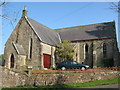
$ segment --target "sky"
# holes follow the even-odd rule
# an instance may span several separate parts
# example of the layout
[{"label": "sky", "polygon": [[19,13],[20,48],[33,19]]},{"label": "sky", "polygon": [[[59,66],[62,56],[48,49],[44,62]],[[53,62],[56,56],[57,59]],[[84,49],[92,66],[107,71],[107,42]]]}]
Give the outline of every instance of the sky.
[{"label": "sky", "polygon": [[[117,33],[117,39],[119,38],[118,42],[119,41],[120,41],[120,30],[118,34],[118,15],[115,11],[110,9],[111,5],[112,5],[111,2],[9,2],[6,6],[2,8],[2,13],[8,15],[9,18],[13,20],[10,20],[2,19],[2,47],[0,50],[0,54],[3,53],[4,53],[4,47],[7,40],[14,29],[15,27],[22,15],[22,11],[24,8],[25,5],[27,8],[27,16],[50,28],[54,29],[61,28],[77,26],[93,24],[97,23],[110,22],[115,20],[116,24]],[[15,22],[14,18],[18,19]],[[119,48],[120,46],[120,42],[119,43]]]}]

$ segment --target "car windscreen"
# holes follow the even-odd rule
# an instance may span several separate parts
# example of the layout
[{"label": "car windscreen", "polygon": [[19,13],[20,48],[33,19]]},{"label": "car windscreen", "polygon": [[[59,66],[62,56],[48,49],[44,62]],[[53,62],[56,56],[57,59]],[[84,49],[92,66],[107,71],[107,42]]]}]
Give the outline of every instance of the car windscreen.
[{"label": "car windscreen", "polygon": [[77,64],[77,62],[72,62],[72,64]]}]

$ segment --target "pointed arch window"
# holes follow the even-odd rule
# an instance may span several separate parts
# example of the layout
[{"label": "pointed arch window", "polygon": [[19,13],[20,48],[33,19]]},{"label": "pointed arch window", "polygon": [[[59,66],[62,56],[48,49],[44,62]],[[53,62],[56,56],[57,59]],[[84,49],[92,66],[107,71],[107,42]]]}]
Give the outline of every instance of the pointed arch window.
[{"label": "pointed arch window", "polygon": [[86,44],[85,48],[85,52],[88,53],[88,44]]},{"label": "pointed arch window", "polygon": [[33,46],[33,41],[31,37],[30,41],[29,50],[29,56],[30,60],[32,57],[32,46],[33,48],[32,44]]},{"label": "pointed arch window", "polygon": [[88,55],[88,45],[87,43],[84,47],[84,59],[87,59]]},{"label": "pointed arch window", "polygon": [[105,43],[103,43],[103,58],[106,58],[107,56],[107,47]]},{"label": "pointed arch window", "polygon": [[10,58],[10,68],[14,68],[14,55],[12,54]]}]

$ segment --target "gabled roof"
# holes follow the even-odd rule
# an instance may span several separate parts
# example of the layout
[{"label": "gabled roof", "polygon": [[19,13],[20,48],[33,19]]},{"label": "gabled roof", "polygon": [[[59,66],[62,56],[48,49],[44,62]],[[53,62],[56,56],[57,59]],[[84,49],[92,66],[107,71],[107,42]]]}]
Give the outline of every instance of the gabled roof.
[{"label": "gabled roof", "polygon": [[67,28],[56,29],[54,30],[47,27],[37,22],[30,18],[26,17],[26,18],[28,22],[35,32],[41,41],[45,43],[50,45],[54,45],[54,46],[58,44],[58,42],[62,40],[62,41],[64,40],[73,41],[77,41],[90,40],[103,39],[114,38],[115,36],[115,22],[110,22],[100,23],[88,25],[80,26],[71,27]]},{"label": "gabled roof", "polygon": [[34,30],[38,36],[41,41],[47,44],[52,45],[57,45],[57,44],[60,40],[58,32],[55,31],[41,24],[30,18],[26,17],[26,18],[31,26]]},{"label": "gabled roof", "polygon": [[92,25],[79,26],[66,28],[56,29],[57,33],[58,31],[60,35],[62,40],[76,41],[87,40],[101,39],[110,38],[114,38],[115,34],[114,29],[115,31],[115,22],[107,22],[105,23],[91,24]]}]

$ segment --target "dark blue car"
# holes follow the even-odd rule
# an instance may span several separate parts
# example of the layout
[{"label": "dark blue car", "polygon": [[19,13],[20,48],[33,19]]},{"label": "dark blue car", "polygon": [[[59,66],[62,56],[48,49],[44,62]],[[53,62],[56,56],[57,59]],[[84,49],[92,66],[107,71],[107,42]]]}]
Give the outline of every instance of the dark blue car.
[{"label": "dark blue car", "polygon": [[75,61],[71,60],[67,60],[62,62],[61,62],[57,64],[57,69],[65,70],[68,69],[79,69],[84,70],[90,67],[87,65],[81,64]]}]

